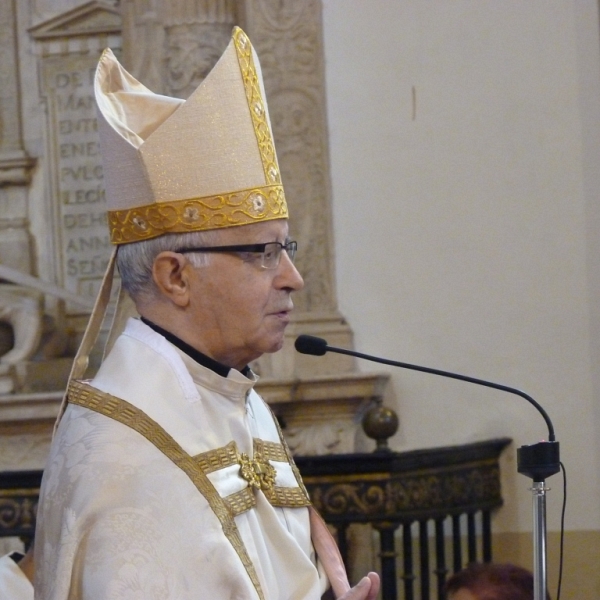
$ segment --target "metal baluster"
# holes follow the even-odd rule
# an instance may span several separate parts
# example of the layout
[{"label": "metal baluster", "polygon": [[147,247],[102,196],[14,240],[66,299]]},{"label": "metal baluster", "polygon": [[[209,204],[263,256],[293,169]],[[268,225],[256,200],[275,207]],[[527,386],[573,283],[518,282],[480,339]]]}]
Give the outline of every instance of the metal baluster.
[{"label": "metal baluster", "polygon": [[420,572],[421,594],[421,600],[430,600],[429,564],[428,526],[428,521],[419,521],[419,532]]},{"label": "metal baluster", "polygon": [[468,559],[469,563],[477,562],[476,534],[475,527],[475,517],[474,513],[467,513],[467,528],[468,550]]},{"label": "metal baluster", "polygon": [[446,567],[445,550],[444,522],[444,518],[435,519],[435,536],[436,558],[436,568],[435,573],[437,577],[437,592],[439,600],[445,600],[444,588],[446,577],[448,570]]},{"label": "metal baluster", "polygon": [[395,532],[399,525],[398,523],[385,522],[373,525],[380,532],[380,548],[382,588],[382,600],[397,600],[396,558],[397,554],[395,550]]},{"label": "metal baluster", "polygon": [[489,510],[482,510],[482,535],[483,557],[483,562],[488,563],[492,561],[492,545],[491,522],[491,515]]},{"label": "metal baluster", "polygon": [[344,565],[348,571],[348,553],[347,530],[350,522],[342,522],[344,523],[336,524],[337,543]]},{"label": "metal baluster", "polygon": [[404,583],[405,600],[414,600],[414,582],[415,576],[413,570],[413,561],[412,540],[411,523],[403,524],[402,533],[403,531],[403,566],[404,572],[402,576]]},{"label": "metal baluster", "polygon": [[463,568],[462,561],[461,533],[460,522],[460,515],[452,515],[452,528],[453,550],[453,568],[454,572],[458,572]]}]

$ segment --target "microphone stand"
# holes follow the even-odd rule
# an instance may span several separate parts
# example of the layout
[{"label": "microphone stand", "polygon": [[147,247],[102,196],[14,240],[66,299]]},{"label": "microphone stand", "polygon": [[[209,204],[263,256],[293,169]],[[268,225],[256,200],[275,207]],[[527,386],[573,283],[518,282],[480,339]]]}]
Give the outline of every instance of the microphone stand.
[{"label": "microphone stand", "polygon": [[546,600],[547,588],[546,512],[546,493],[549,489],[545,484],[545,479],[559,472],[560,468],[559,443],[553,440],[547,442],[543,441],[533,445],[524,445],[517,449],[517,471],[532,479],[533,519],[533,544],[534,600]]},{"label": "microphone stand", "polygon": [[533,554],[534,600],[546,600],[547,596],[546,501],[546,493],[549,489],[545,484],[546,479],[560,471],[559,442],[555,440],[554,427],[546,411],[530,396],[520,390],[484,380],[436,369],[381,358],[327,345],[326,339],[301,334],[296,340],[295,347],[298,352],[318,356],[323,355],[328,351],[355,357],[379,363],[464,381],[514,394],[522,397],[535,407],[545,420],[548,428],[548,440],[531,445],[524,445],[517,449],[517,471],[532,479],[533,513]]}]

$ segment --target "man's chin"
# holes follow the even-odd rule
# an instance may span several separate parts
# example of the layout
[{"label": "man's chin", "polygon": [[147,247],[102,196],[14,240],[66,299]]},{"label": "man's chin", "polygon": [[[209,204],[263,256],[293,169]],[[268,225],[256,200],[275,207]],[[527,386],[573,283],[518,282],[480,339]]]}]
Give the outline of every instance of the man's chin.
[{"label": "man's chin", "polygon": [[283,333],[280,338],[273,340],[268,346],[268,350],[267,348],[263,353],[270,354],[277,352],[283,348],[285,339],[284,338]]}]

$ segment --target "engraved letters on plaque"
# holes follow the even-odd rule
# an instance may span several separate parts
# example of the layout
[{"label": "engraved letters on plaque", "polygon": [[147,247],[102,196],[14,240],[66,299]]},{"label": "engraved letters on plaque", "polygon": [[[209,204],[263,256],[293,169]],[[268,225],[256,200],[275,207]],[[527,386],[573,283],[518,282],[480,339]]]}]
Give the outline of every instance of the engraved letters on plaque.
[{"label": "engraved letters on plaque", "polygon": [[94,297],[105,270],[110,252],[110,245],[106,219],[106,205],[103,184],[103,175],[93,94],[93,78],[97,56],[84,55],[71,57],[67,60],[49,60],[45,65],[46,88],[49,98],[49,113],[55,168],[55,216],[58,227],[58,250],[61,258],[58,262],[62,271],[60,275],[65,289],[80,295]]}]

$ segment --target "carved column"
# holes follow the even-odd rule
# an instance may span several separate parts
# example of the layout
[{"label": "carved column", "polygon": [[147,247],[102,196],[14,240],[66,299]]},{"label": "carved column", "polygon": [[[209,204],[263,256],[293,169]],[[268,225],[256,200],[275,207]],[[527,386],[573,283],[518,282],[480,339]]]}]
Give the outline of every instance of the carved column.
[{"label": "carved column", "polygon": [[[32,271],[31,241],[28,218],[28,187],[34,162],[25,152],[22,132],[21,93],[18,68],[16,0],[6,0],[0,4],[0,94],[0,263],[29,275]],[[15,329],[11,323],[14,313],[21,310],[22,303],[30,303],[34,317],[39,311],[38,305],[41,301],[41,294],[0,280],[0,343],[3,347],[2,357],[15,345]],[[0,394],[12,391],[14,387],[11,365],[0,363]]]},{"label": "carved column", "polygon": [[17,43],[16,0],[4,0],[0,5],[0,78],[0,262],[4,264],[28,273],[32,271],[31,245],[28,227],[27,196],[30,173],[35,161],[25,153],[22,135],[21,94],[18,69],[14,67],[18,62]]},{"label": "carved column", "polygon": [[288,328],[286,345],[283,352],[262,360],[263,372],[268,375],[283,374],[298,377],[332,374],[355,370],[352,359],[327,355],[318,361],[294,353],[293,342],[299,333],[308,333],[324,337],[333,345],[352,346],[352,331],[338,311],[334,280],[332,216],[324,78],[324,63],[321,0],[244,0],[242,14],[245,28],[253,41],[261,62],[278,156],[290,209],[292,233],[299,241],[298,266],[305,280],[305,289],[295,297],[296,310],[293,324]]}]

